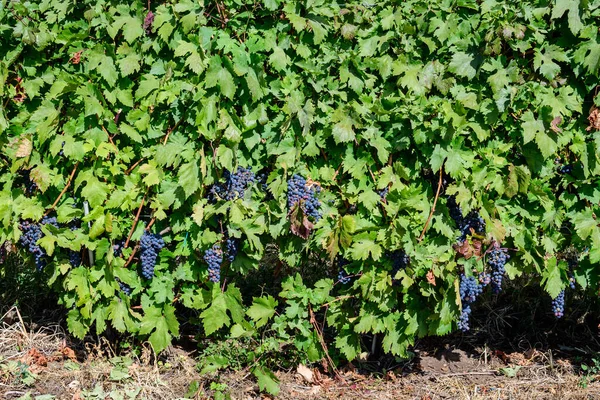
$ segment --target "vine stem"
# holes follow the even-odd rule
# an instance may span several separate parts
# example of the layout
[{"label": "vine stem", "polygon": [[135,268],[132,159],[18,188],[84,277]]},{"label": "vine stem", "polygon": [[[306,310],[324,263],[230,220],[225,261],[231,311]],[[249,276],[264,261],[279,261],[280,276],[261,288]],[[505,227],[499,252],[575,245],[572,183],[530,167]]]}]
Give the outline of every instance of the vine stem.
[{"label": "vine stem", "polygon": [[185,115],[185,113],[180,119],[172,128],[168,129],[167,133],[163,141],[163,145],[167,145],[166,144],[170,135],[180,124],[183,120]]},{"label": "vine stem", "polygon": [[145,229],[147,231],[149,231],[152,225],[155,223],[156,219],[157,218],[153,217]]},{"label": "vine stem", "polygon": [[435,211],[441,188],[443,179],[443,169],[441,166],[440,171],[438,185],[437,189],[432,208],[429,215],[424,227],[419,238],[418,237],[418,242],[421,242],[423,240],[424,236],[429,224],[430,224],[432,217]]},{"label": "vine stem", "polygon": [[125,175],[129,175],[132,171],[136,167],[144,160],[145,160],[145,157],[143,157],[135,163],[129,168],[125,171]]},{"label": "vine stem", "polygon": [[118,148],[113,141],[113,140],[110,134],[102,124],[101,126],[102,130],[107,134],[109,142],[113,145],[117,154],[119,153]]},{"label": "vine stem", "polygon": [[49,209],[45,212],[44,216],[46,216],[55,209],[56,206],[62,197],[66,192],[70,186],[71,184],[79,164],[77,161],[70,175],[66,185],[65,186],[57,198]]},{"label": "vine stem", "polygon": [[132,252],[132,253],[124,266],[124,268],[127,268],[131,263],[136,253],[139,248],[139,242],[134,248]]},{"label": "vine stem", "polygon": [[[147,193],[145,193],[137,212],[131,229],[125,244],[124,243],[124,248],[127,248],[129,244],[131,237],[132,236],[135,229],[141,213],[141,211],[145,202],[145,200]],[[135,254],[135,250],[134,252],[131,257]]]}]

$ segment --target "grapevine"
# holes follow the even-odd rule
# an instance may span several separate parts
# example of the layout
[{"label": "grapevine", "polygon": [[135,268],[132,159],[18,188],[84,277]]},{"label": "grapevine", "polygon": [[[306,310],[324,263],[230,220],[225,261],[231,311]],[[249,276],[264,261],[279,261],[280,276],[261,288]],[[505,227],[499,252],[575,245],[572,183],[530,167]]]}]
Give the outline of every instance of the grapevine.
[{"label": "grapevine", "polygon": [[[22,256],[28,256],[68,308],[67,326],[77,338],[118,325],[142,341],[149,340],[158,353],[169,344],[192,309],[207,336],[241,334],[295,335],[300,356],[352,358],[364,353],[362,335],[378,335],[383,350],[404,358],[417,336],[447,333],[457,326],[468,329],[475,287],[500,293],[508,276],[524,276],[554,295],[564,287],[586,301],[598,284],[599,241],[600,133],[598,41],[600,19],[596,2],[541,1],[524,4],[517,2],[390,2],[301,2],[222,0],[207,7],[200,2],[128,2],[126,7],[82,0],[67,6],[9,1],[0,13],[0,144],[0,242],[16,242]],[[249,283],[257,272],[276,264],[273,283],[262,291]],[[456,264],[473,269],[464,273],[462,310],[455,306]],[[135,286],[133,304],[116,300],[110,288],[131,294],[116,275]],[[172,235],[141,234],[140,221],[172,228]],[[319,315],[317,327],[302,313],[287,309],[301,303]],[[554,251],[571,247],[583,250],[572,260]],[[86,220],[75,232],[69,232],[68,222]],[[7,264],[0,264],[0,278],[11,272]]]}]

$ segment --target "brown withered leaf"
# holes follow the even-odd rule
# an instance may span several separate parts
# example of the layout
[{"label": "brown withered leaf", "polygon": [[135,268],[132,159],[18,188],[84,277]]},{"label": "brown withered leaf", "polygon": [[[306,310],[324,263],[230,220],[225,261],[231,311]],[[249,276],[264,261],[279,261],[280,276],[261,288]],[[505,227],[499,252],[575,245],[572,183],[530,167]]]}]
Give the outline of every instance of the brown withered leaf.
[{"label": "brown withered leaf", "polygon": [[62,354],[65,359],[68,359],[74,362],[77,362],[77,358],[75,353],[74,350],[67,346],[66,346],[62,348],[61,351]]},{"label": "brown withered leaf", "polygon": [[79,52],[74,53],[70,60],[71,63],[75,65],[79,64],[81,60],[81,57],[83,50],[77,51]]},{"label": "brown withered leaf", "polygon": [[458,244],[454,244],[453,247],[456,252],[461,255],[466,259],[468,259],[472,257],[474,253],[473,249],[469,242],[470,241],[464,240],[460,245]]},{"label": "brown withered leaf", "polygon": [[426,273],[427,282],[434,286],[436,286],[436,282],[435,277],[433,271],[434,270],[429,270],[427,274]]},{"label": "brown withered leaf", "polygon": [[587,131],[596,130],[600,130],[600,109],[594,106],[590,109],[590,113],[588,117],[589,125],[586,129]]},{"label": "brown withered leaf", "polygon": [[552,131],[556,132],[557,133],[561,133],[562,131],[562,129],[558,126],[563,123],[561,122],[563,121],[561,116],[556,116],[551,122],[550,126]]},{"label": "brown withered leaf", "polygon": [[16,156],[20,158],[27,157],[31,156],[32,148],[32,143],[30,139],[26,137],[21,137],[19,141],[19,144],[16,152]]},{"label": "brown withered leaf", "polygon": [[481,240],[477,239],[472,239],[472,241],[471,246],[473,250],[473,254],[478,257],[481,257],[482,251],[482,244]]},{"label": "brown withered leaf", "polygon": [[309,368],[302,364],[299,364],[296,373],[299,375],[308,383],[313,383],[314,381],[314,375],[313,370]]},{"label": "brown withered leaf", "polygon": [[293,208],[288,215],[291,225],[291,229],[292,233],[304,239],[308,239],[314,225],[310,222],[308,218],[304,213],[300,204],[296,204]]},{"label": "brown withered leaf", "polygon": [[46,357],[42,354],[35,348],[33,348],[29,350],[29,351],[24,357],[22,361],[26,364],[30,366],[34,366],[34,365],[38,366],[43,367],[47,366],[48,361]]}]

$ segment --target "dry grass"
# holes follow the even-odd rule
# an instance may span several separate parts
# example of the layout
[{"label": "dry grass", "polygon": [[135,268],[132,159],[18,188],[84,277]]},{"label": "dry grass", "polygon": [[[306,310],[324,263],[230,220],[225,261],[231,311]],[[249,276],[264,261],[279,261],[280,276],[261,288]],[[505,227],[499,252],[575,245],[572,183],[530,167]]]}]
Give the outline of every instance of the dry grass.
[{"label": "dry grass", "polygon": [[[78,348],[58,324],[47,324],[33,328],[23,322],[18,309],[14,308],[3,316],[0,326],[0,399],[16,399],[26,393],[34,395],[52,394],[58,399],[77,400],[127,397],[127,393],[134,393],[136,399],[176,399],[184,397],[192,381],[200,382],[200,389],[194,398],[199,399],[214,398],[209,384],[214,380],[226,385],[232,399],[262,399],[270,397],[259,394],[257,385],[248,371],[230,372],[208,378],[198,376],[195,359],[186,351],[172,346],[159,362],[149,347],[142,347],[138,356],[128,355],[132,364],[122,365],[112,344],[102,338]],[[438,345],[426,344],[415,361],[399,365],[385,375],[359,373],[356,368],[348,366],[341,371],[345,381],[339,381],[315,371],[315,381],[309,382],[293,372],[277,372],[281,385],[281,392],[277,399],[299,399],[418,399],[423,400],[446,399],[600,399],[600,382],[592,382],[586,389],[580,386],[581,378],[568,360],[555,359],[551,352],[530,351],[510,353],[504,360],[487,352],[474,355],[451,348],[435,352],[428,351],[439,349]],[[36,375],[35,382],[29,387],[20,382],[3,367],[18,361],[28,364],[30,371]],[[500,367],[520,367],[516,377],[510,378],[498,373]],[[89,395],[93,389],[103,393],[97,396]],[[73,360],[75,353],[68,351],[76,347],[78,359]],[[115,375],[114,371],[126,373],[126,377]],[[358,365],[359,369],[370,369],[365,365]]]}]

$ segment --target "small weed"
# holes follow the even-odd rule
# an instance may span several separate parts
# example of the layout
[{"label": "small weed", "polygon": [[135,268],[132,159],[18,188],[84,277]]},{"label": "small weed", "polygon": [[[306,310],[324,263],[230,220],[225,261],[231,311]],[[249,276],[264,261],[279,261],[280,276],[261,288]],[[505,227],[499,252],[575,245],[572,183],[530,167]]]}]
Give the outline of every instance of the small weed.
[{"label": "small weed", "polygon": [[227,385],[222,383],[213,382],[210,384],[210,388],[213,392],[213,398],[216,400],[230,400],[231,398],[229,394],[227,393],[228,387]]},{"label": "small weed", "polygon": [[30,387],[36,382],[37,376],[30,371],[28,365],[23,363],[19,361],[12,361],[8,363],[0,366],[0,371],[4,374],[10,375],[16,385],[22,385]]},{"label": "small weed", "polygon": [[592,358],[592,362],[591,365],[581,364],[581,370],[583,371],[584,375],[580,378],[579,382],[579,386],[583,388],[587,388],[589,384],[597,380],[600,375],[600,354]]}]

